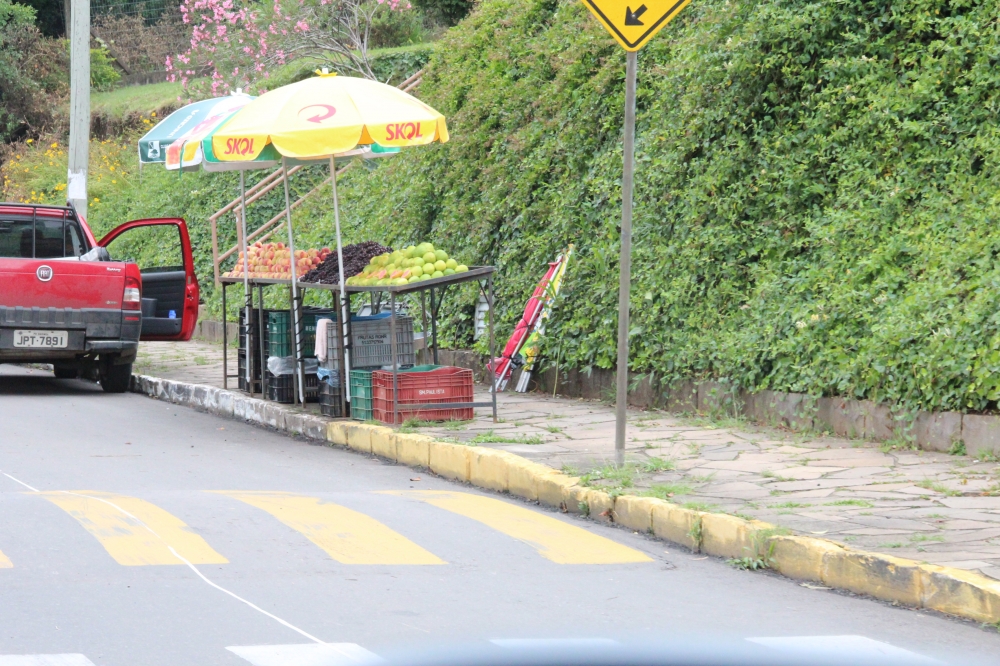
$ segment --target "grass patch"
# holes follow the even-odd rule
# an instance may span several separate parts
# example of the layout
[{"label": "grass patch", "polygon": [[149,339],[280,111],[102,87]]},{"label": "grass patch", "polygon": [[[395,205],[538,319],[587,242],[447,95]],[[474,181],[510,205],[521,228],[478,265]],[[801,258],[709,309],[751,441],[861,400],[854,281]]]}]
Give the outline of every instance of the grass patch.
[{"label": "grass patch", "polygon": [[667,460],[657,457],[650,457],[643,465],[643,470],[646,472],[653,473],[663,471],[667,471],[675,469],[675,465],[673,461]]},{"label": "grass patch", "polygon": [[957,456],[965,456],[967,453],[965,443],[961,440],[953,442],[948,452],[950,455]]},{"label": "grass patch", "polygon": [[865,500],[855,499],[846,499],[827,503],[824,506],[853,506],[865,508],[874,508],[874,504]]},{"label": "grass patch", "polygon": [[957,496],[961,494],[959,491],[950,490],[942,484],[929,479],[924,479],[914,484],[917,486],[917,487],[941,493],[947,496]]},{"label": "grass patch", "polygon": [[512,444],[535,445],[542,444],[544,441],[540,435],[518,435],[511,437],[496,434],[493,430],[489,430],[478,435],[467,441],[472,444],[482,444],[493,443]]},{"label": "grass patch", "polygon": [[811,507],[811,504],[800,503],[794,502],[789,501],[789,502],[780,503],[771,505],[770,508],[788,509],[795,508],[804,508]]},{"label": "grass patch", "polygon": [[667,483],[665,484],[657,484],[644,491],[640,492],[640,496],[649,497],[655,497],[664,500],[674,497],[676,495],[685,495],[690,493],[692,489],[689,485],[681,483]]},{"label": "grass patch", "polygon": [[769,470],[766,470],[761,473],[761,477],[777,480],[775,481],[783,482],[794,481],[794,479],[786,477],[780,476]]},{"label": "grass patch", "polygon": [[894,549],[904,547],[902,546],[906,545],[901,542],[894,542],[890,543],[878,544],[878,548],[887,548]]},{"label": "grass patch", "polygon": [[944,536],[934,535],[930,535],[919,534],[909,537],[911,543],[936,542],[944,542],[945,540]]},{"label": "grass patch", "polygon": [[[163,82],[144,85],[120,87],[107,92],[91,92],[91,113],[117,118],[122,118],[135,113],[147,114],[168,107],[180,107],[178,97],[184,95],[182,83]],[[157,122],[154,117],[153,123]]]},{"label": "grass patch", "polygon": [[681,505],[683,508],[696,511],[707,512],[714,512],[718,510],[719,506],[714,504],[699,502],[686,502]]}]

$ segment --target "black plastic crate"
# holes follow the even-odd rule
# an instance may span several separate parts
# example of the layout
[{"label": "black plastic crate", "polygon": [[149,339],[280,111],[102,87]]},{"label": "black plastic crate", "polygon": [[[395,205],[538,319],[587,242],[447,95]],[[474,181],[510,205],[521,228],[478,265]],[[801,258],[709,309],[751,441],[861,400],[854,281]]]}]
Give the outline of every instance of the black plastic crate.
[{"label": "black plastic crate", "polygon": [[322,415],[335,418],[342,418],[344,415],[342,409],[342,388],[332,386],[328,383],[324,381],[319,384],[319,399],[320,411]]},{"label": "black plastic crate", "polygon": [[[294,388],[297,381],[297,374],[276,376],[267,371],[267,398],[275,402],[289,404],[294,402]],[[303,379],[306,402],[316,402],[319,397],[319,384],[318,375],[314,374],[305,374]]]}]

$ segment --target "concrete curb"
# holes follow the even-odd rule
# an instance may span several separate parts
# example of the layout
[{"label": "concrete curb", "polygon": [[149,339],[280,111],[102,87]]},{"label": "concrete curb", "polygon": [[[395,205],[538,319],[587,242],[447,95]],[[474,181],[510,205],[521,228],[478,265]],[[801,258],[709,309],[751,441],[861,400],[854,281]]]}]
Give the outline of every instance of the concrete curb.
[{"label": "concrete curb", "polygon": [[767,523],[689,509],[651,497],[617,496],[578,485],[578,479],[508,452],[437,441],[426,435],[399,433],[392,428],[351,421],[337,421],[299,413],[290,408],[221,389],[136,374],[131,385],[134,392],[216,414],[323,441],[411,466],[426,468],[440,476],[533,501],[568,512],[586,515],[600,521],[614,523],[711,555],[729,558],[762,558],[772,569],[786,576],[913,607],[934,610],[985,623],[1000,623],[1000,581],[967,571],[852,549],[833,541],[794,534]]}]

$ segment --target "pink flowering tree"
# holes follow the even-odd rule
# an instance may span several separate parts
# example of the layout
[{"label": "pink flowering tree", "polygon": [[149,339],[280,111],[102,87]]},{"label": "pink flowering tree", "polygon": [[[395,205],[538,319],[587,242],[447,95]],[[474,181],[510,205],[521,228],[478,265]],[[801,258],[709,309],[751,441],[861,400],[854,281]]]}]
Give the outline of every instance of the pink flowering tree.
[{"label": "pink flowering tree", "polygon": [[190,46],[185,52],[169,58],[165,62],[169,80],[197,86],[213,96],[231,94],[237,88],[259,92],[266,91],[270,70],[293,59],[308,56],[317,58],[338,69],[354,72],[368,78],[374,78],[369,57],[369,40],[373,19],[377,10],[405,11],[411,8],[408,0],[270,0],[271,3],[238,4],[235,0],[183,0],[180,6],[183,21],[191,30]]}]

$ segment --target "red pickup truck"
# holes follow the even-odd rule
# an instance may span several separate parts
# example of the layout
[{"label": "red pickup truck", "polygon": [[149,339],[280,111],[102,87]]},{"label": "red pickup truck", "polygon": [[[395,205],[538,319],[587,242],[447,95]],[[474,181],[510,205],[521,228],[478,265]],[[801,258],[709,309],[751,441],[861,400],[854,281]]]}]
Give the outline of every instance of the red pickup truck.
[{"label": "red pickup truck", "polygon": [[120,393],[128,389],[139,340],[189,340],[196,324],[200,290],[194,271],[190,240],[185,222],[179,218],[145,219],[123,223],[97,242],[83,218],[71,207],[0,203],[0,363],[51,363],[57,378],[73,378],[83,374],[97,377],[105,392]]}]

